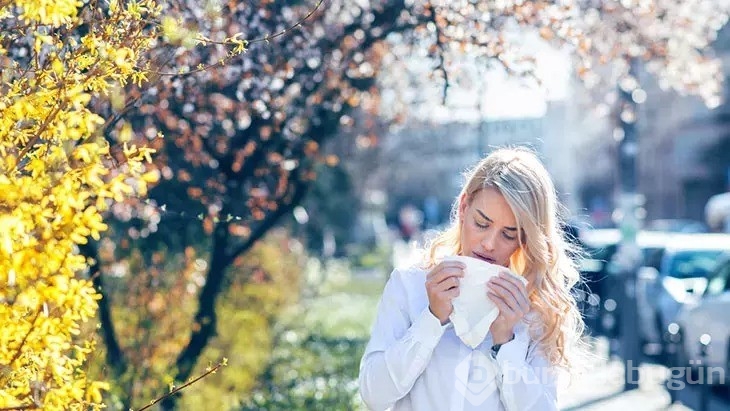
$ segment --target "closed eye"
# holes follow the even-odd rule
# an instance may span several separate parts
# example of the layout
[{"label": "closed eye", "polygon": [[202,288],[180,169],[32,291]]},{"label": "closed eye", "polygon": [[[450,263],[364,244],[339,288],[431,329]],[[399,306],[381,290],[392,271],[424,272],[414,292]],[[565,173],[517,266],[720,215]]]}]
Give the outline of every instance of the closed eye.
[{"label": "closed eye", "polygon": [[505,239],[512,241],[516,240],[516,236],[513,236],[507,233],[508,232],[503,232],[502,234]]},{"label": "closed eye", "polygon": [[474,222],[477,227],[482,228],[487,228],[490,226],[487,224],[483,224],[476,220]]}]

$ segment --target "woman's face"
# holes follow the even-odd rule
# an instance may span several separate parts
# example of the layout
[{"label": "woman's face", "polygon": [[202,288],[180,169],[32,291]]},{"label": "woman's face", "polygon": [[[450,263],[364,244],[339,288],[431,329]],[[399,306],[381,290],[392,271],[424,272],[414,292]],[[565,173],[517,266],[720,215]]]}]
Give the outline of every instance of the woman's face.
[{"label": "woman's face", "polygon": [[460,214],[462,255],[473,257],[506,267],[509,266],[511,256],[519,247],[518,233],[516,219],[508,204],[502,195],[497,189],[489,187],[479,191],[475,194],[471,203],[467,203],[467,197],[461,196],[459,210]]}]

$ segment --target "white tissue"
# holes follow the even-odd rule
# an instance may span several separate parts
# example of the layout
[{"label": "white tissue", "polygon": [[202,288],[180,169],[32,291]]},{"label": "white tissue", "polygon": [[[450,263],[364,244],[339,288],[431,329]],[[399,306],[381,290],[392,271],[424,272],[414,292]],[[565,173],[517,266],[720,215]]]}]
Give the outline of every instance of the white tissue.
[{"label": "white tissue", "polygon": [[[486,282],[494,276],[499,275],[505,268],[476,258],[461,256],[444,257],[444,261],[458,261],[465,264],[464,275],[460,280],[460,295],[452,300],[453,310],[449,317],[454,327],[456,335],[468,346],[474,349],[484,340],[493,322],[499,314],[498,308],[487,295]],[[527,281],[524,277],[515,276],[526,285]]]}]

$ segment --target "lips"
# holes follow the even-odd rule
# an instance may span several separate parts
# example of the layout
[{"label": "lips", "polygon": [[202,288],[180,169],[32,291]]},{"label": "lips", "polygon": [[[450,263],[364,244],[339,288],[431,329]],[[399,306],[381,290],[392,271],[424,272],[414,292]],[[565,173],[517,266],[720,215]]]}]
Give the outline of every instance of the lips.
[{"label": "lips", "polygon": [[476,252],[473,252],[475,258],[477,258],[490,263],[494,264],[497,262],[493,258],[480,254]]}]

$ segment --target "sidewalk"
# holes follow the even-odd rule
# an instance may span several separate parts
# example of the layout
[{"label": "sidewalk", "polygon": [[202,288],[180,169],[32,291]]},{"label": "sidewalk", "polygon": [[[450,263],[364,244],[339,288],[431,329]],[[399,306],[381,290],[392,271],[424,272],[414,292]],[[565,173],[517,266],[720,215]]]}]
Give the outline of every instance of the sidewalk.
[{"label": "sidewalk", "polygon": [[[642,363],[639,368],[640,378],[638,388],[630,391],[624,391],[624,363],[619,359],[613,358],[609,360],[597,360],[582,374],[573,378],[570,384],[559,392],[560,410],[565,411],[618,411],[639,410],[685,411],[701,409],[700,404],[702,396],[701,390],[708,386],[692,385],[684,385],[684,389],[673,391],[677,399],[672,404],[670,395],[665,385],[666,380],[670,373],[669,369],[661,365],[646,363]],[[709,396],[707,411],[730,410],[730,404],[721,398]],[[596,353],[600,356],[607,352],[606,342],[599,340],[596,344]]]},{"label": "sidewalk", "polygon": [[670,401],[669,395],[661,384],[662,377],[649,378],[655,370],[640,368],[641,377],[639,389],[624,392],[624,367],[621,360],[609,357],[608,341],[604,339],[594,339],[593,353],[597,356],[594,363],[589,365],[587,369],[562,386],[558,395],[561,411],[586,410],[596,411],[627,409],[650,410],[666,409]]},{"label": "sidewalk", "polygon": [[[664,386],[664,382],[669,370],[665,367],[653,364],[643,364],[640,368],[641,378],[639,388],[629,391],[623,391],[623,363],[618,360],[612,360],[592,374],[583,376],[569,388],[562,392],[560,399],[560,410],[565,411],[614,411],[645,410],[680,411],[701,410],[702,389],[708,387],[696,385],[692,386],[687,385],[685,389],[673,391],[676,396],[676,401],[672,404],[669,392]],[[721,397],[708,395],[706,411],[726,411],[730,409],[730,403]]]},{"label": "sidewalk", "polygon": [[666,371],[664,367],[653,365],[642,365],[640,369],[641,377],[639,388],[631,391],[624,392],[624,371],[623,363],[618,360],[611,360],[598,365],[581,376],[576,377],[572,383],[560,393],[560,409],[564,411],[576,411],[643,410],[659,410],[686,411],[692,409],[679,404],[670,406],[670,397],[662,383]]}]

